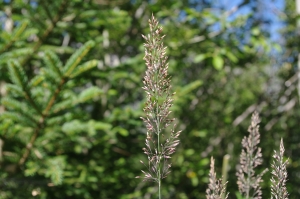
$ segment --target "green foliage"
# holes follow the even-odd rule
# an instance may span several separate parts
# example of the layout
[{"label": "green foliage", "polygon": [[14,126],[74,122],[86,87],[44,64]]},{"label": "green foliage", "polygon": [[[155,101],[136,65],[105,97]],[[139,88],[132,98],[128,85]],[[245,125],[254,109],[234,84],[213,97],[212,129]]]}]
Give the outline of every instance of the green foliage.
[{"label": "green foliage", "polygon": [[[258,1],[245,1],[241,8],[249,7],[249,14],[237,14],[232,10],[224,10],[210,1],[156,1],[151,3],[144,1],[97,1],[59,0],[51,2],[14,0],[1,2],[0,57],[0,139],[4,144],[0,146],[0,198],[63,198],[82,199],[105,198],[154,198],[157,191],[146,184],[134,178],[143,169],[139,162],[143,157],[142,151],[146,130],[142,123],[144,97],[142,89],[142,79],[145,72],[142,34],[148,33],[148,20],[153,12],[164,28],[165,35],[164,42],[167,49],[172,88],[176,93],[171,115],[177,119],[177,128],[183,130],[178,150],[172,159],[172,170],[162,191],[163,198],[204,198],[208,182],[209,160],[212,155],[216,160],[216,172],[220,173],[222,159],[226,153],[230,155],[227,191],[234,197],[236,190],[235,166],[238,161],[241,141],[247,129],[249,114],[256,108],[261,114],[261,147],[264,152],[264,168],[269,167],[275,143],[281,136],[285,140],[286,154],[290,160],[288,173],[299,174],[299,130],[300,110],[295,78],[296,64],[289,60],[297,60],[299,48],[296,32],[296,15],[292,14],[294,10],[294,3],[286,3],[289,18],[285,18],[286,26],[282,30],[287,43],[282,48],[286,55],[283,59],[281,54],[274,54],[274,45],[264,27],[264,22]],[[298,178],[292,178],[286,183],[292,199],[298,198],[300,182]],[[271,196],[265,182],[262,187],[264,197]],[[264,182],[270,179],[267,173]],[[278,63],[276,71],[273,63]]]},{"label": "green foliage", "polygon": [[221,56],[216,56],[212,58],[213,65],[217,70],[221,70],[223,67],[224,61]]},{"label": "green foliage", "polygon": [[15,84],[19,87],[24,89],[27,83],[27,78],[25,74],[24,70],[20,64],[19,62],[15,61],[11,61],[8,63],[8,67],[10,78],[14,84]]},{"label": "green foliage", "polygon": [[29,34],[25,32],[24,34],[24,30],[25,31],[27,26],[28,26],[29,21],[27,20],[25,20],[19,23],[21,24],[16,28],[15,28],[11,34],[8,34],[8,32],[2,31],[0,37],[3,42],[0,47],[0,53],[2,53],[8,50],[15,42],[20,40],[21,39],[25,39],[33,33],[31,31]]},{"label": "green foliage", "polygon": [[64,74],[67,78],[68,77],[70,76],[77,66],[85,56],[88,52],[95,44],[93,41],[89,41],[73,54],[69,59],[64,67],[63,66]]}]

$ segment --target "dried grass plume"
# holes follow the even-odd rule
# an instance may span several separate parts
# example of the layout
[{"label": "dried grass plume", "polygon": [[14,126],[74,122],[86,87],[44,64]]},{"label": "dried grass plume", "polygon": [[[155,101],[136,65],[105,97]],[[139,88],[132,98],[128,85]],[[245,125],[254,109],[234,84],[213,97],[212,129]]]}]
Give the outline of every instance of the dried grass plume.
[{"label": "dried grass plume", "polygon": [[240,167],[237,172],[237,176],[238,180],[237,182],[239,190],[242,196],[243,196],[247,199],[253,198],[254,199],[262,199],[262,193],[261,189],[260,184],[263,180],[262,179],[263,174],[268,170],[266,169],[260,174],[256,175],[254,170],[257,166],[261,165],[263,160],[262,157],[261,148],[257,146],[260,142],[259,124],[260,120],[258,113],[254,112],[251,119],[251,124],[248,129],[249,135],[248,137],[245,136],[242,141],[242,146],[243,148],[240,157]]},{"label": "dried grass plume", "polygon": [[222,179],[217,179],[216,174],[214,168],[214,160],[212,156],[211,159],[210,169],[209,176],[209,183],[208,187],[206,191],[206,198],[209,199],[222,199],[224,195],[224,199],[226,199],[228,198],[228,194],[224,193],[226,192],[226,186],[227,182],[225,183],[222,182]]},{"label": "dried grass plume", "polygon": [[274,159],[272,165],[271,164],[272,170],[272,175],[273,175],[271,179],[271,199],[288,199],[288,193],[286,187],[287,176],[287,172],[286,167],[288,163],[288,160],[284,161],[283,160],[284,153],[285,149],[283,144],[283,140],[281,138],[280,147],[280,151],[278,154],[275,150],[274,153],[273,157]]},{"label": "dried grass plume", "polygon": [[158,183],[160,192],[161,180],[169,174],[171,165],[170,160],[171,156],[175,151],[176,147],[179,143],[179,139],[180,131],[174,131],[175,125],[170,129],[166,127],[170,126],[173,122],[175,118],[168,118],[171,112],[170,109],[173,103],[173,98],[174,93],[171,93],[170,77],[168,75],[168,65],[166,53],[166,48],[163,43],[162,27],[159,26],[156,18],[152,15],[151,19],[149,20],[150,32],[147,36],[142,35],[146,42],[144,43],[145,51],[145,55],[144,59],[146,63],[147,68],[143,83],[144,83],[143,89],[146,93],[147,98],[144,110],[146,117],[142,117],[142,119],[146,125],[147,131],[145,143],[146,147],[143,149],[148,159],[148,163],[141,162],[147,169],[147,171],[142,171],[144,174],[144,180],[154,181]]}]

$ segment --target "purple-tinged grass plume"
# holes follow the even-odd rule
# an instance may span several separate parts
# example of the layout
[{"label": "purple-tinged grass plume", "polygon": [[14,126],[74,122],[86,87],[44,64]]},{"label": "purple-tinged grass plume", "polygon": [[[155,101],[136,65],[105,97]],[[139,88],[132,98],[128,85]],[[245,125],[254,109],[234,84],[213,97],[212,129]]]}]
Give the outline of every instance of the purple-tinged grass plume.
[{"label": "purple-tinged grass plume", "polygon": [[278,154],[275,150],[274,153],[273,157],[274,159],[272,165],[271,164],[272,170],[272,175],[273,175],[271,179],[271,199],[288,199],[288,193],[286,187],[287,176],[287,172],[286,167],[288,163],[288,160],[284,161],[283,162],[283,157],[285,149],[283,144],[283,140],[281,138],[280,146],[280,150]]},{"label": "purple-tinged grass plume", "polygon": [[206,198],[209,199],[226,199],[228,198],[228,194],[224,193],[226,192],[226,186],[227,182],[225,183],[222,182],[222,179],[217,179],[216,174],[214,168],[214,161],[213,157],[211,157],[211,161],[209,175],[209,183],[208,187],[206,191]]},{"label": "purple-tinged grass plume", "polygon": [[152,15],[152,18],[149,20],[150,32],[147,36],[142,35],[146,42],[144,45],[145,49],[145,55],[144,59],[146,63],[147,68],[143,83],[144,83],[143,89],[146,91],[147,98],[144,110],[146,117],[142,118],[146,125],[147,131],[144,152],[148,157],[148,163],[140,162],[147,167],[148,171],[142,171],[144,174],[144,180],[158,182],[159,198],[161,198],[161,182],[170,172],[171,163],[170,162],[171,155],[175,152],[175,148],[179,143],[179,139],[180,131],[176,132],[174,131],[175,125],[168,131],[167,127],[173,123],[174,118],[170,119],[169,114],[171,113],[170,108],[173,103],[173,98],[174,93],[171,93],[170,77],[168,75],[168,65],[166,53],[166,48],[163,44],[164,35],[162,35],[162,27],[158,25],[157,19]]},{"label": "purple-tinged grass plume", "polygon": [[260,184],[263,180],[262,179],[263,174],[268,170],[266,169],[260,174],[256,175],[254,170],[257,166],[261,165],[263,160],[262,157],[261,148],[257,146],[260,142],[259,124],[260,120],[258,113],[254,112],[251,119],[251,124],[248,129],[249,135],[248,137],[245,136],[242,141],[242,146],[243,148],[240,157],[240,167],[237,173],[238,182],[237,180],[239,191],[245,199],[262,199],[262,193],[261,189]]}]

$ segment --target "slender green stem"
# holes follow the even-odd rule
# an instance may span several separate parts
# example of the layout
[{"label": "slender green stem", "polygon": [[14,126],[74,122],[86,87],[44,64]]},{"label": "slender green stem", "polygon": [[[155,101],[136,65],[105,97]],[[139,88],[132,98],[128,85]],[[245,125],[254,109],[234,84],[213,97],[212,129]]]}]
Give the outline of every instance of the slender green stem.
[{"label": "slender green stem", "polygon": [[[157,114],[156,112],[157,116],[157,144],[158,160],[158,188],[159,199],[161,199],[161,166],[160,164],[161,158],[160,141],[160,128],[159,117],[159,113],[158,106],[159,108],[158,102],[157,102],[156,106],[157,106],[156,108]],[[158,95],[155,97],[157,97],[157,101],[158,101],[159,101],[158,99]]]},{"label": "slender green stem", "polygon": [[[161,164],[161,158],[160,137],[161,132],[160,125],[159,107],[159,94],[156,89],[155,92],[155,100],[157,101],[156,106],[156,119],[157,143],[158,162],[158,171],[157,175],[158,183],[158,198],[161,199]],[[157,83],[159,81],[158,76],[158,71],[156,71],[154,78],[155,78],[154,81],[155,82]],[[154,57],[158,57],[157,51],[155,48],[152,53]],[[155,65],[155,62],[153,62],[153,65]],[[156,85],[157,87],[159,86],[157,85]]]},{"label": "slender green stem", "polygon": [[160,158],[161,160],[160,149],[159,151],[160,147],[159,148],[160,140],[160,136],[158,133],[158,155],[159,153],[158,159],[159,157],[158,162],[158,183],[159,195],[159,199],[161,199],[161,173]]},{"label": "slender green stem", "polygon": [[159,185],[158,183],[159,193],[159,199],[161,199],[161,180],[159,178]]},{"label": "slender green stem", "polygon": [[226,195],[226,185],[228,174],[228,170],[230,155],[226,154],[223,158],[222,171],[222,184],[225,189],[225,190],[222,195],[222,199],[225,199]]}]

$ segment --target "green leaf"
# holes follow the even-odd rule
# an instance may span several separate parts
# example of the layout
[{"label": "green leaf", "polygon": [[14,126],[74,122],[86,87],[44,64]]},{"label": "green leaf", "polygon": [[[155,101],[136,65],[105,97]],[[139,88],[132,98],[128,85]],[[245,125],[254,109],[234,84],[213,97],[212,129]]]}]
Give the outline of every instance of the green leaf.
[{"label": "green leaf", "polygon": [[27,26],[29,23],[29,21],[25,20],[22,23],[21,21],[21,25],[16,28],[11,35],[13,35],[8,39],[10,40],[4,40],[7,41],[5,45],[1,46],[0,53],[4,52],[12,46],[15,41],[17,41],[25,30]]},{"label": "green leaf", "polygon": [[235,194],[237,199],[244,199],[246,198],[242,196],[240,192],[236,191]]},{"label": "green leaf", "polygon": [[74,70],[78,65],[80,62],[90,50],[93,46],[94,48],[95,42],[93,41],[88,41],[70,57],[66,64],[64,68],[64,75],[68,77],[71,75]]},{"label": "green leaf", "polygon": [[18,113],[10,111],[11,112],[5,112],[0,115],[0,118],[3,119],[9,119],[17,123],[27,126],[35,127],[35,123],[31,120],[26,117],[22,117],[22,115]]},{"label": "green leaf", "polygon": [[9,41],[12,35],[10,35],[12,34],[6,31],[1,31],[0,34],[0,38],[4,40],[2,41]]},{"label": "green leaf", "polygon": [[260,34],[260,29],[257,27],[253,28],[251,31],[252,35],[257,36]]},{"label": "green leaf", "polygon": [[93,122],[95,129],[100,130],[108,130],[112,128],[112,125],[108,123],[100,122],[94,122],[92,119],[92,121],[89,121],[89,126],[90,124],[90,122],[92,122],[93,121]]},{"label": "green leaf", "polygon": [[59,185],[62,183],[63,179],[63,171],[65,167],[66,161],[65,162],[65,157],[61,156],[57,156],[52,158],[51,158],[46,161],[46,166],[47,166],[45,175],[46,177],[50,177],[53,184],[55,185]]},{"label": "green leaf", "polygon": [[194,155],[195,154],[195,150],[193,149],[186,149],[185,151],[185,155],[188,157]]},{"label": "green leaf", "polygon": [[47,82],[48,83],[50,82],[52,86],[53,84],[53,86],[57,84],[58,84],[61,79],[59,75],[56,72],[49,68],[42,68],[40,71],[40,75],[45,77],[45,78],[47,81],[45,83]]},{"label": "green leaf", "polygon": [[23,90],[18,86],[13,84],[6,84],[7,91],[10,92],[8,93],[15,97],[19,97],[23,96],[21,97],[26,96],[23,94],[25,94]]},{"label": "green leaf", "polygon": [[0,116],[0,134],[3,136],[6,130],[8,130],[13,124],[14,123],[10,120],[6,120]]},{"label": "green leaf", "polygon": [[210,162],[209,158],[204,158],[200,160],[198,164],[201,166],[207,166]]},{"label": "green leaf", "polygon": [[73,78],[93,68],[97,66],[98,62],[97,60],[93,60],[86,62],[83,64],[77,67],[73,73],[72,73],[70,77]]},{"label": "green leaf", "polygon": [[81,171],[78,181],[81,182],[85,182],[86,178],[88,175],[87,176],[87,171],[85,168]]},{"label": "green leaf", "polygon": [[66,99],[61,102],[56,103],[53,107],[51,111],[51,113],[55,113],[55,114],[59,112],[67,109],[74,106],[74,101],[77,101],[75,100],[71,98],[72,99]]},{"label": "green leaf", "polygon": [[197,63],[201,62],[202,61],[206,58],[206,55],[204,54],[200,54],[198,55],[194,58],[194,62]]},{"label": "green leaf", "polygon": [[200,80],[195,80],[197,81],[192,82],[185,86],[181,88],[181,89],[178,93],[178,95],[183,96],[184,96],[191,92],[202,85],[204,83]]},{"label": "green leaf", "polygon": [[37,35],[39,32],[40,31],[36,28],[26,28],[26,30],[21,34],[21,38],[25,40],[29,38],[29,37],[33,35]]},{"label": "green leaf", "polygon": [[88,133],[91,137],[92,136],[96,135],[96,131],[99,130],[106,131],[111,129],[112,127],[112,125],[107,123],[101,122],[97,122],[93,120],[90,120],[87,124],[88,129],[87,127]]},{"label": "green leaf", "polygon": [[34,78],[33,77],[29,83],[29,87],[32,88],[36,87],[44,80],[44,76],[38,75],[37,74]]},{"label": "green leaf", "polygon": [[22,104],[20,102],[8,97],[4,97],[1,101],[1,104],[5,106],[7,108],[13,110],[21,110],[22,108]]},{"label": "green leaf", "polygon": [[25,55],[26,57],[29,53],[30,55],[33,51],[32,47],[28,48],[27,47],[25,48],[20,48],[9,51],[1,54],[0,57],[0,63],[8,62],[7,61],[7,59],[16,58],[18,58]]},{"label": "green leaf", "polygon": [[205,137],[207,136],[207,131],[205,130],[194,130],[193,132],[192,130],[192,135],[196,137],[206,138]]},{"label": "green leaf", "polygon": [[238,58],[231,52],[227,50],[226,52],[226,56],[234,63],[237,63],[238,62]]},{"label": "green leaf", "polygon": [[1,104],[5,106],[7,109],[12,110],[21,114],[21,117],[26,117],[34,123],[36,123],[36,119],[34,118],[36,115],[36,114],[31,107],[30,107],[25,103],[21,101],[21,102],[16,100],[9,97],[6,97],[1,100]]},{"label": "green leaf", "polygon": [[86,124],[82,123],[78,120],[74,120],[70,122],[68,122],[63,124],[62,129],[62,131],[68,134],[68,135],[72,135],[80,132],[86,130]]},{"label": "green leaf", "polygon": [[34,176],[40,169],[40,165],[35,162],[31,161],[28,161],[26,164],[26,168],[24,172],[25,176]]},{"label": "green leaf", "polygon": [[63,55],[67,54],[71,54],[75,52],[75,51],[72,47],[66,46],[60,46],[48,45],[44,44],[40,47],[40,51],[43,52],[47,51],[51,51],[58,54],[63,54]]},{"label": "green leaf", "polygon": [[57,79],[58,78],[62,77],[62,64],[59,58],[56,54],[51,51],[46,51],[44,57],[43,56],[44,60],[44,61],[49,68],[57,75]]},{"label": "green leaf", "polygon": [[125,129],[121,127],[115,127],[113,130],[113,132],[118,133],[123,136],[126,137],[129,135],[129,132]]},{"label": "green leaf", "polygon": [[52,126],[59,125],[63,124],[66,120],[66,117],[68,117],[68,114],[64,114],[66,115],[61,115],[49,118],[47,121],[47,125]]},{"label": "green leaf", "polygon": [[81,12],[79,16],[81,19],[88,18],[96,16],[99,12],[96,10],[88,10]]},{"label": "green leaf", "polygon": [[92,136],[96,135],[96,131],[99,130],[106,131],[111,129],[112,127],[112,125],[108,123],[100,122],[92,120],[90,120],[87,122],[82,122],[78,120],[74,120],[63,124],[62,131],[68,134],[68,135],[72,135],[81,132],[88,132],[89,135]]},{"label": "green leaf", "polygon": [[17,85],[22,88],[26,87],[27,83],[27,77],[24,70],[23,69],[19,62],[15,61],[9,61],[8,66],[9,73],[12,81]]},{"label": "green leaf", "polygon": [[212,60],[213,66],[216,68],[214,69],[221,70],[223,68],[224,62],[224,61],[221,56],[214,56]]},{"label": "green leaf", "polygon": [[77,100],[77,103],[82,103],[92,99],[96,97],[98,97],[104,93],[103,90],[95,86],[91,86],[93,87],[90,87],[81,92]]},{"label": "green leaf", "polygon": [[15,40],[13,41],[17,40],[18,37],[20,37],[20,35],[24,32],[26,28],[29,23],[29,21],[27,20],[23,20],[25,21],[21,22],[21,25],[16,29],[14,31],[13,35],[12,40]]}]

